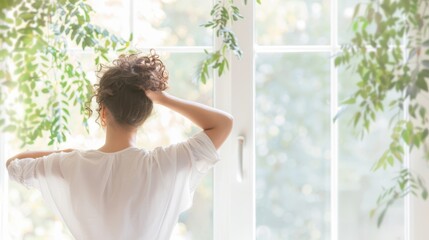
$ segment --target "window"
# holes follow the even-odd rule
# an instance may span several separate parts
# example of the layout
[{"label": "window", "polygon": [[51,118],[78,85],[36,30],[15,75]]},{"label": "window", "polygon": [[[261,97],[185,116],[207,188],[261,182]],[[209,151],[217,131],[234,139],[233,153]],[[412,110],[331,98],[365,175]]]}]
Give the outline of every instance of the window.
[{"label": "window", "polygon": [[[350,73],[333,67],[333,58],[339,49],[339,45],[349,39],[351,30],[350,22],[354,6],[359,1],[291,1],[278,8],[273,3],[256,8],[256,23],[257,29],[256,46],[255,88],[256,142],[255,146],[256,156],[256,239],[403,239],[405,235],[404,219],[406,214],[403,202],[392,207],[389,214],[395,216],[388,219],[381,229],[376,229],[374,221],[369,218],[369,212],[381,190],[380,185],[391,180],[390,172],[369,173],[374,160],[387,143],[385,126],[388,118],[379,119],[373,128],[374,132],[366,138],[364,142],[358,141],[345,116],[336,123],[331,120],[337,111],[339,99],[344,99],[350,92],[354,82]],[[275,24],[283,24],[284,28],[277,34],[259,34],[258,29],[263,33]],[[276,14],[281,14],[285,8],[287,21],[283,22],[277,21]],[[260,16],[268,13],[272,20],[268,20]]]},{"label": "window", "polygon": [[[369,218],[369,211],[374,205],[382,186],[390,182],[393,171],[370,173],[374,161],[388,143],[386,126],[389,118],[389,112],[373,125],[373,132],[361,142],[349,124],[347,113],[337,122],[332,121],[341,100],[352,92],[356,76],[344,70],[334,68],[333,57],[340,49],[340,44],[347,42],[351,34],[350,23],[354,6],[359,0],[280,0],[262,1],[261,6],[249,0],[246,6],[237,1],[244,19],[233,26],[244,54],[241,61],[232,56],[229,73],[204,85],[192,81],[198,60],[204,57],[203,49],[210,49],[217,44],[211,33],[198,25],[207,21],[211,5],[203,1],[181,0],[145,1],[129,0],[91,0],[92,5],[99,13],[93,17],[97,23],[126,38],[131,30],[135,35],[135,42],[139,48],[155,47],[165,61],[170,73],[170,88],[173,94],[220,108],[232,113],[235,119],[235,125],[231,136],[220,150],[222,159],[211,175],[206,177],[195,196],[193,208],[182,215],[175,230],[173,239],[249,239],[266,240],[295,239],[355,240],[366,239],[412,239],[413,234],[422,234],[425,226],[409,225],[413,218],[419,219],[427,208],[411,209],[409,197],[391,207],[382,227],[378,229],[374,220]],[[54,238],[71,239],[67,230],[44,206],[38,193],[30,192],[12,183],[7,192],[2,183],[4,195],[0,205],[3,215],[0,230],[5,230],[5,215],[8,211],[9,233],[12,239]],[[156,114],[139,133],[139,145],[148,148],[182,140],[198,131],[188,121],[164,108],[156,108]],[[103,133],[94,131],[89,139],[80,126],[72,126],[73,135],[64,146],[80,148],[95,148],[103,143]],[[90,62],[91,53],[77,50],[70,50],[76,58]],[[3,143],[14,144],[0,139],[0,147],[8,151],[3,157],[19,150]],[[0,178],[4,184],[4,169],[1,168]],[[35,146],[45,147],[42,142]],[[98,129],[94,122],[91,128]],[[8,204],[3,200],[9,198]]]},{"label": "window", "polygon": [[338,123],[332,121],[338,108],[338,101],[348,96],[353,86],[354,80],[350,73],[335,69],[333,65],[334,56],[339,50],[339,45],[349,39],[351,30],[350,21],[357,1],[306,1],[302,0],[263,5],[255,9],[256,43],[255,86],[255,120],[256,194],[256,239],[401,239],[405,237],[404,219],[405,215],[403,201],[390,208],[390,216],[381,229],[377,229],[374,220],[369,219],[369,212],[374,205],[381,190],[380,183],[388,183],[392,177],[390,172],[369,173],[373,162],[387,144],[388,139],[386,129],[388,118],[379,119],[373,128],[374,132],[365,138],[364,142],[359,141],[347,121],[347,116],[340,119]]}]

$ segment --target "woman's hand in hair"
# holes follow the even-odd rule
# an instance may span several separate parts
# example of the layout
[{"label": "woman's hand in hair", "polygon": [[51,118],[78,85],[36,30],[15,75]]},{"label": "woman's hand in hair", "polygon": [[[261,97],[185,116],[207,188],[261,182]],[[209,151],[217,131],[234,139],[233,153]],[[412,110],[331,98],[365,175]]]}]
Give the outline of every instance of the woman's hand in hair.
[{"label": "woman's hand in hair", "polygon": [[156,91],[146,90],[145,93],[148,98],[154,103],[160,103],[165,96],[165,93],[162,91]]}]

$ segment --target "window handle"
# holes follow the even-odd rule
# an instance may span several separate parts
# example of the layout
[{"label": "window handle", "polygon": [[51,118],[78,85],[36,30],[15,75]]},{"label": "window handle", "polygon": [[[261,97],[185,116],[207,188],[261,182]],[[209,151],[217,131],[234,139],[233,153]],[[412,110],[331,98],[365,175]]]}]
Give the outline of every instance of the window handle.
[{"label": "window handle", "polygon": [[242,182],[244,178],[244,174],[243,157],[243,152],[244,148],[245,140],[244,136],[239,136],[237,137],[238,145],[238,165],[237,178],[238,182]]}]

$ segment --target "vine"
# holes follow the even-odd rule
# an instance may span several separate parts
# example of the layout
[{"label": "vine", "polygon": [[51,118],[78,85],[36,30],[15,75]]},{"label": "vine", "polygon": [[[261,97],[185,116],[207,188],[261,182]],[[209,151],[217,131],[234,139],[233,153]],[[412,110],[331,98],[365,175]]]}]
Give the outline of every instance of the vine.
[{"label": "vine", "polygon": [[[429,50],[429,39],[427,35],[429,15],[427,11],[428,2],[421,0],[373,0],[367,3],[361,3],[356,6],[353,21],[353,36],[350,43],[342,46],[342,51],[335,59],[335,66],[344,66],[357,73],[360,79],[352,96],[344,101],[343,105],[354,105],[358,107],[353,116],[353,126],[362,128],[362,134],[370,132],[371,124],[376,121],[378,115],[392,109],[396,113],[391,119],[391,133],[389,146],[374,164],[373,171],[394,167],[398,167],[398,174],[393,180],[392,186],[383,190],[377,201],[377,206],[371,212],[371,216],[378,215],[378,227],[382,223],[387,211],[392,204],[410,193],[427,200],[428,192],[423,179],[403,164],[405,153],[410,153],[415,149],[421,149],[427,152],[426,145],[429,131],[427,125],[428,121],[427,108],[420,100],[422,96],[427,97],[429,72]],[[408,117],[404,119],[404,113],[407,113]]]},{"label": "vine", "polygon": [[[227,70],[229,70],[229,66],[228,55],[231,51],[235,57],[241,58],[242,54],[242,51],[239,46],[237,37],[231,29],[230,26],[235,22],[243,18],[243,17],[240,13],[239,8],[235,5],[233,0],[219,0],[214,5],[210,13],[212,19],[201,26],[211,29],[215,32],[216,38],[221,39],[222,41],[219,47],[213,52],[211,53],[205,49],[206,58],[201,62],[199,66],[198,79],[205,84],[210,75],[210,69],[216,70],[219,77]],[[261,0],[257,0],[257,4],[261,4]],[[244,0],[244,5],[247,5],[247,0]]]},{"label": "vine", "polygon": [[95,55],[94,64],[98,65],[102,59],[108,61],[107,53],[112,50],[123,51],[129,47],[132,36],[126,41],[91,23],[90,13],[94,10],[83,0],[61,0],[57,1],[39,0],[27,1],[2,1],[0,15],[0,80],[0,129],[5,132],[16,132],[22,146],[33,144],[35,140],[47,132],[50,139],[48,145],[64,142],[69,132],[68,124],[72,117],[69,110],[71,106],[77,106],[81,112],[82,120],[86,128],[88,119],[85,113],[85,104],[92,92],[92,86],[87,74],[83,70],[79,61],[76,65],[70,57],[68,50],[71,43],[82,49],[91,49]]}]

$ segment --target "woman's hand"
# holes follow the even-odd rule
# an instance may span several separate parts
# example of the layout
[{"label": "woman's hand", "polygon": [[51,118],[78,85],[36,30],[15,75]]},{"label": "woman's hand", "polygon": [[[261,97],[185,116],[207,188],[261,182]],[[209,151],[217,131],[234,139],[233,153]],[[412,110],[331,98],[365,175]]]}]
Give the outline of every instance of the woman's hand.
[{"label": "woman's hand", "polygon": [[165,93],[162,91],[156,91],[146,90],[145,93],[147,97],[155,103],[160,103],[165,97]]}]

